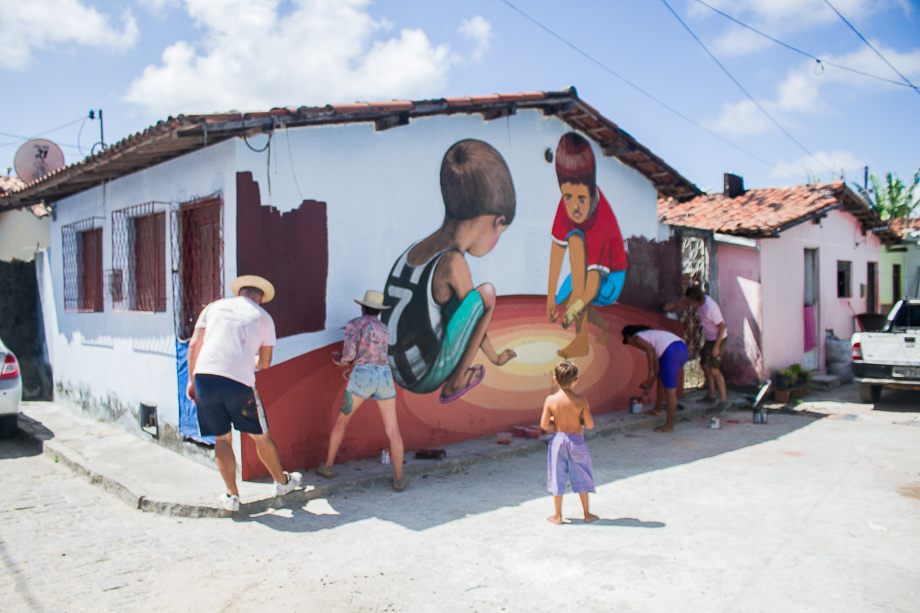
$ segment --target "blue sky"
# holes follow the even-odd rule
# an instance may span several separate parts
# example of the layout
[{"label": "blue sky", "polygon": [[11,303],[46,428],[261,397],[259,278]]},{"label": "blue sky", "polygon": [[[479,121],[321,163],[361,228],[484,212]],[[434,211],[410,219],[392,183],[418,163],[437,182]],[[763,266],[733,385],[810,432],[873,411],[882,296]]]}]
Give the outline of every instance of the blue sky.
[{"label": "blue sky", "polygon": [[[4,93],[0,101],[0,174],[5,174],[23,137],[43,136],[60,144],[68,163],[80,160],[99,139],[99,122],[85,119],[90,109],[104,109],[105,139],[110,144],[173,114],[263,109],[364,100],[417,99],[576,87],[581,97],[704,190],[721,191],[723,171],[743,175],[747,188],[839,179],[862,182],[864,165],[877,175],[892,171],[908,182],[920,165],[920,92],[905,85],[894,69],[920,88],[920,0],[771,0],[517,0],[120,0],[0,0],[0,76]],[[710,7],[821,59],[823,65],[741,27]],[[725,74],[672,12],[671,8],[753,98],[754,102]],[[870,78],[829,65],[840,64],[887,80]],[[890,68],[859,36],[860,33],[894,68]],[[855,32],[832,10],[831,5],[854,26]]]}]

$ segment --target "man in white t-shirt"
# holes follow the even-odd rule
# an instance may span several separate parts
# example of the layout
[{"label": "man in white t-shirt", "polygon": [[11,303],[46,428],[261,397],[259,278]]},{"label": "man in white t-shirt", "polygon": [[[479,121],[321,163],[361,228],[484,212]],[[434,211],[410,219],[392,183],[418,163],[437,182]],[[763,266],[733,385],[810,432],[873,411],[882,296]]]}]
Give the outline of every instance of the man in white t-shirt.
[{"label": "man in white t-shirt", "polygon": [[724,355],[727,337],[727,330],[723,315],[719,306],[712,298],[705,294],[699,286],[690,286],[685,293],[685,301],[678,303],[670,303],[665,306],[666,311],[682,307],[696,307],[704,335],[704,343],[700,356],[700,364],[705,376],[707,395],[701,402],[718,402],[724,405],[727,401],[727,394],[724,376],[721,371],[721,362]]},{"label": "man in white t-shirt", "polygon": [[215,460],[228,490],[221,500],[223,508],[230,511],[239,511],[239,494],[236,482],[236,460],[232,445],[231,427],[248,434],[255,443],[258,455],[274,479],[274,492],[276,496],[287,494],[300,485],[301,474],[283,471],[277,449],[269,433],[263,407],[255,390],[255,370],[270,367],[273,347],[276,343],[275,328],[272,318],[260,305],[269,302],[274,296],[274,287],[266,279],[253,275],[244,275],[232,281],[231,288],[236,297],[217,300],[204,308],[198,318],[188,351],[189,383],[187,392],[189,397],[196,401],[199,426],[202,436],[215,436]]}]

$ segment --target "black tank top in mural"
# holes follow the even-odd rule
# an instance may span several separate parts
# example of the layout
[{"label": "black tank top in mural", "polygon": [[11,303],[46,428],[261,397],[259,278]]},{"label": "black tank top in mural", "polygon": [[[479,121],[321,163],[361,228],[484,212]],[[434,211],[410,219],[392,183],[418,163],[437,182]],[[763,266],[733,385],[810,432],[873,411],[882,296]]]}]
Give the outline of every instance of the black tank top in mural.
[{"label": "black tank top in mural", "polygon": [[410,390],[428,371],[438,355],[447,321],[442,307],[435,302],[432,296],[432,279],[435,268],[446,250],[439,252],[421,266],[408,265],[408,255],[414,245],[400,256],[390,273],[384,291],[384,304],[390,308],[381,312],[381,319],[389,328],[388,360],[395,380],[402,387]]}]

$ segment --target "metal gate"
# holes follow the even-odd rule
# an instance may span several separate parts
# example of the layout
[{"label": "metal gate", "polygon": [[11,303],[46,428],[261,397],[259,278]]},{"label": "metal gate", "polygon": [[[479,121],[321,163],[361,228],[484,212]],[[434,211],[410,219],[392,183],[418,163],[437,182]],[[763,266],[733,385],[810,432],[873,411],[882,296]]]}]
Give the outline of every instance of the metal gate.
[{"label": "metal gate", "polygon": [[172,259],[172,278],[176,335],[179,340],[189,340],[194,330],[194,325],[200,312],[207,304],[223,297],[223,257],[222,218],[223,210],[221,197],[217,195],[181,204],[171,212]]},{"label": "metal gate", "polygon": [[[709,252],[704,238],[696,237],[682,237],[682,286],[684,291],[694,285],[699,285],[706,292],[709,282]],[[705,378],[698,360],[699,354],[704,340],[702,329],[696,309],[691,308],[683,311],[684,334],[686,343],[689,350],[690,359],[684,369],[684,388],[699,388],[705,384]]]}]

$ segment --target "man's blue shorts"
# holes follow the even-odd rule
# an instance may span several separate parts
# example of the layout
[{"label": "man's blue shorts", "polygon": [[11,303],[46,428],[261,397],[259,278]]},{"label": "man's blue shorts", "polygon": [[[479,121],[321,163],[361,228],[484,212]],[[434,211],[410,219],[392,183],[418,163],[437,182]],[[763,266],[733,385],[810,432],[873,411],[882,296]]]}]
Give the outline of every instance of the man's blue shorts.
[{"label": "man's blue shorts", "polygon": [[254,389],[242,383],[222,376],[210,374],[196,374],[194,379],[196,396],[197,414],[201,436],[222,436],[230,432],[232,424],[238,431],[253,434],[261,434],[269,431],[261,403],[256,398]]}]

